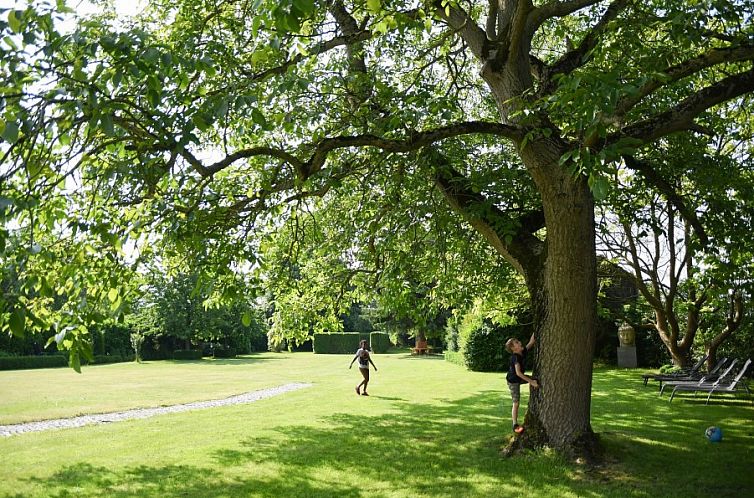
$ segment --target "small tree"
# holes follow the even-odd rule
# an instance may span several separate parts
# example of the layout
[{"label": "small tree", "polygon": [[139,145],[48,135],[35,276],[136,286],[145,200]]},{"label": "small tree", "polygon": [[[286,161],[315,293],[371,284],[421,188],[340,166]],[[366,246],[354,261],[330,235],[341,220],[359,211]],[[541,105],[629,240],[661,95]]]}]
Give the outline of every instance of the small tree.
[{"label": "small tree", "polygon": [[145,338],[141,333],[135,332],[137,333],[131,333],[130,337],[131,345],[133,349],[135,356],[135,362],[140,363],[142,362],[141,354],[142,346],[144,342]]}]

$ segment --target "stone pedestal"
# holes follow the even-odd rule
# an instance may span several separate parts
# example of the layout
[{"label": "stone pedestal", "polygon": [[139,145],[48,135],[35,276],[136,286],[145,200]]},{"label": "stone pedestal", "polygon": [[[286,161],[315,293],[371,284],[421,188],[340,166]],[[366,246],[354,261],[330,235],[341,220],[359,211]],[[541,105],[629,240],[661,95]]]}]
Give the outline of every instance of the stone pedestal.
[{"label": "stone pedestal", "polygon": [[617,349],[617,359],[618,367],[625,368],[637,368],[637,361],[636,346],[619,346]]}]

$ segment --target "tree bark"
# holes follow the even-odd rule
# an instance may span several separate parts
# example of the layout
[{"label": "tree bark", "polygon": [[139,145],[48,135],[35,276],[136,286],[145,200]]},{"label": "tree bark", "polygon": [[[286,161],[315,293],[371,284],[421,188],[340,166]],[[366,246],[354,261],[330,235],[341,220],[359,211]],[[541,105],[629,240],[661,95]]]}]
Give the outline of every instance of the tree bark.
[{"label": "tree bark", "polygon": [[529,145],[521,154],[535,181],[541,194],[547,229],[547,252],[540,269],[529,273],[539,277],[527,280],[530,291],[537,330],[536,374],[542,384],[538,390],[532,390],[525,422],[528,428],[521,443],[530,446],[546,445],[567,451],[586,449],[590,454],[595,440],[590,423],[592,363],[596,330],[596,307],[597,283],[593,197],[584,177],[573,178],[558,162],[560,150],[551,143],[543,141]]}]

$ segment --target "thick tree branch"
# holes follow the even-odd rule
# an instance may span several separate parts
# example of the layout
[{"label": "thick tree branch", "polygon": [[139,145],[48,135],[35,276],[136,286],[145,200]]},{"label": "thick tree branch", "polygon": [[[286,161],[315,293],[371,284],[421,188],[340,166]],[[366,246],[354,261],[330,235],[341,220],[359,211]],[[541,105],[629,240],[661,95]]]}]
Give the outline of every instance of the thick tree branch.
[{"label": "thick tree branch", "polygon": [[388,152],[402,153],[416,150],[442,140],[464,135],[477,134],[502,136],[514,140],[521,140],[525,132],[517,127],[492,122],[470,121],[422,132],[415,132],[405,139],[389,139],[369,134],[328,138],[314,145],[314,150],[308,161],[304,162],[293,155],[280,149],[269,147],[256,147],[240,150],[210,165],[206,166],[189,152],[185,150],[180,151],[181,156],[185,158],[193,168],[203,176],[212,175],[230,166],[238,160],[259,156],[275,157],[291,164],[300,180],[305,180],[321,169],[330,152],[341,148],[360,147],[376,147]]},{"label": "thick tree branch", "polygon": [[[540,211],[529,212],[516,215],[502,211],[483,195],[475,191],[466,177],[453,168],[449,163],[435,164],[435,185],[455,211],[459,213],[515,268],[524,275],[532,275],[541,262],[539,258],[543,257],[545,245],[541,240],[534,236],[535,232],[544,226],[544,213]],[[508,227],[509,232],[504,232],[498,227]]]},{"label": "thick tree branch", "polygon": [[[546,77],[540,93],[547,94],[552,92],[555,84],[551,77],[557,74],[568,74],[587,62],[589,52],[594,49],[609,23],[616,18],[628,5],[631,0],[614,0],[607,9],[602,17],[582,40],[578,47],[565,53],[562,57],[548,68]],[[541,10],[549,6],[545,5],[534,11],[530,16],[530,23],[528,30],[532,33],[549,17],[543,17]]]},{"label": "thick tree branch", "polygon": [[750,92],[754,91],[754,68],[750,70],[731,76],[700,90],[682,101],[671,109],[639,122],[629,125],[619,132],[608,137],[607,143],[612,144],[621,139],[634,139],[646,143],[675,132],[689,129],[693,124],[694,118],[707,109]]},{"label": "thick tree branch", "polygon": [[668,68],[661,72],[663,76],[650,79],[633,95],[623,97],[616,106],[616,116],[622,116],[637,104],[645,97],[662,87],[696,73],[701,70],[718,64],[754,60],[754,45],[749,44],[736,47],[718,48],[712,49],[699,56]]},{"label": "thick tree branch", "polygon": [[529,15],[528,26],[531,34],[543,23],[550,18],[567,16],[585,7],[599,3],[602,0],[567,0],[563,1],[554,1],[541,6],[533,10]]},{"label": "thick tree branch", "polygon": [[[329,9],[330,13],[332,14],[341,30],[346,37],[353,39],[357,37],[361,31],[359,25],[350,13],[346,9],[341,0],[334,0]],[[358,42],[346,45],[348,57],[349,66],[351,70],[364,74],[366,74],[366,64],[361,54],[362,42]]]},{"label": "thick tree branch", "polygon": [[446,8],[439,0],[434,2],[434,6],[436,10],[436,14],[445,21],[453,30],[457,31],[477,59],[481,61],[485,61],[487,57],[487,36],[484,30],[480,28],[468,14],[460,8],[448,5],[446,13]]},{"label": "thick tree branch", "polygon": [[516,59],[519,52],[523,48],[528,51],[530,46],[531,38],[533,31],[527,30],[529,15],[534,9],[531,0],[518,0],[515,5],[515,10],[511,24],[509,41],[507,39],[508,47],[508,58],[512,60]]},{"label": "thick tree branch", "polygon": [[458,136],[473,134],[482,134],[502,136],[515,140],[520,140],[523,136],[522,130],[517,127],[491,122],[472,121],[460,123],[423,132],[412,133],[409,138],[402,140],[387,139],[373,135],[347,136],[326,139],[319,143],[311,158],[308,162],[306,174],[309,175],[319,170],[324,163],[328,154],[333,150],[341,148],[370,146],[379,148],[387,152],[394,152],[399,153],[413,151],[442,140]]},{"label": "thick tree branch", "polygon": [[487,39],[493,41],[497,41],[499,35],[498,28],[499,8],[500,4],[499,0],[488,0],[489,4],[486,25]]}]

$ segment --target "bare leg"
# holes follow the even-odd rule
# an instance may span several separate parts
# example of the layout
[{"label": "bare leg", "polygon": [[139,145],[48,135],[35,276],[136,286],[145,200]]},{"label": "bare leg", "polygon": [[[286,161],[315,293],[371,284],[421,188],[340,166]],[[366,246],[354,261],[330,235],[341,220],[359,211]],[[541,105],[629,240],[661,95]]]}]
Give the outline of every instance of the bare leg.
[{"label": "bare leg", "polygon": [[364,378],[364,379],[361,384],[362,386],[363,384],[363,389],[362,394],[364,395],[368,395],[367,391],[367,387],[369,380],[369,369],[361,369],[360,367],[360,370]]}]

